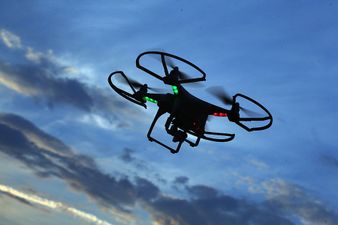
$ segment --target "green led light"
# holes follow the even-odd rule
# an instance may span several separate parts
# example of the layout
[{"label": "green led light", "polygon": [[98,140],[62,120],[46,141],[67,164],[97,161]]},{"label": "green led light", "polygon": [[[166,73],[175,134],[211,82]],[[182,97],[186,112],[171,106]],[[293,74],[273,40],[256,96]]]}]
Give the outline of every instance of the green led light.
[{"label": "green led light", "polygon": [[146,101],[149,101],[153,103],[156,103],[157,105],[157,100],[155,100],[146,96],[142,98]]},{"label": "green led light", "polygon": [[178,90],[177,86],[174,86],[173,84],[172,89],[175,95],[176,94],[177,95],[178,94]]}]

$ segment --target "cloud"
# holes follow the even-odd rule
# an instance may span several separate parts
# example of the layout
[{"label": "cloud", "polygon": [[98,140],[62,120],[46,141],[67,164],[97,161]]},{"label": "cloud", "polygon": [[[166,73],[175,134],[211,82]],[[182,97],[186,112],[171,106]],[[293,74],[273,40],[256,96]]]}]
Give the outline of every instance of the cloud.
[{"label": "cloud", "polygon": [[[133,118],[138,118],[137,115],[141,112],[137,108],[130,104],[126,104],[118,99],[113,95],[111,90],[107,88],[101,88],[87,84],[76,78],[68,75],[73,73],[77,73],[79,70],[71,65],[66,65],[53,54],[52,50],[48,50],[46,54],[35,50],[29,46],[23,46],[20,44],[19,52],[24,51],[25,57],[29,60],[23,64],[9,63],[5,61],[0,61],[0,83],[10,89],[22,95],[31,97],[47,104],[51,108],[57,105],[69,105],[82,111],[87,114],[80,121],[87,123],[106,129],[114,129],[118,127],[125,127],[129,125],[125,120],[119,119],[121,115],[129,115]],[[2,36],[7,37],[3,40],[21,39],[7,30],[1,30]],[[17,42],[11,41],[11,46],[19,46]]]},{"label": "cloud", "polygon": [[42,67],[35,65],[19,65],[13,66],[6,64],[0,62],[0,82],[9,88],[24,95],[39,98],[47,101],[49,105],[62,103],[69,104],[83,110],[88,111],[93,107],[93,100],[86,89],[85,85],[75,79],[63,78],[57,78],[54,73],[55,72],[54,68]]},{"label": "cloud", "polygon": [[251,158],[247,160],[249,164],[250,164],[256,168],[260,170],[267,170],[269,167],[266,163],[253,158]]},{"label": "cloud", "polygon": [[82,111],[88,114],[79,120],[106,129],[114,129],[118,127],[128,126],[128,123],[119,119],[121,115],[129,114],[132,117],[140,113],[135,107],[123,103],[115,98],[110,91],[87,85],[74,78],[61,77],[57,74],[63,69],[57,67],[52,64],[38,64],[16,65],[0,62],[0,83],[20,94],[31,97],[46,103],[51,108],[57,105],[69,105]]},{"label": "cloud", "polygon": [[93,223],[97,225],[112,225],[109,222],[102,220],[98,218],[94,215],[90,214],[69,206],[61,202],[52,201],[44,198],[42,198],[36,195],[27,194],[5,185],[0,184],[0,192],[6,193],[8,195],[12,197],[21,201],[28,202],[29,204],[32,203],[46,207],[50,209],[59,210],[63,211],[77,217]]},{"label": "cloud", "polygon": [[55,57],[53,54],[52,50],[48,50],[47,53],[44,53],[36,51],[31,47],[27,47],[27,49],[25,55],[26,59],[30,60],[30,61],[38,64],[42,62],[42,61],[47,62],[53,63],[57,64]]},{"label": "cloud", "polygon": [[27,139],[32,141],[38,147],[43,150],[46,150],[62,156],[73,156],[73,152],[69,147],[59,140],[47,134],[39,129],[33,124],[27,120],[26,120],[21,117],[14,114],[4,113],[0,113],[0,123],[5,125],[15,130],[19,130]]},{"label": "cloud", "polygon": [[150,201],[160,196],[160,190],[158,187],[148,180],[143,178],[138,177],[136,178],[137,192],[137,196],[141,199],[145,200],[146,201]]},{"label": "cloud", "polygon": [[332,210],[327,207],[318,199],[306,193],[304,189],[296,185],[288,183],[284,180],[280,179],[272,179],[272,180],[264,182],[262,186],[265,190],[269,199],[268,198],[267,204],[272,207],[278,209],[287,213],[291,213],[297,215],[304,223],[314,225],[331,225],[338,224],[338,215]]},{"label": "cloud", "polygon": [[189,182],[189,178],[185,176],[178,176],[180,177],[176,177],[174,181],[174,184],[185,185]]},{"label": "cloud", "polygon": [[19,49],[22,47],[21,42],[21,41],[20,37],[4,29],[1,29],[0,32],[0,38],[1,40],[8,48]]},{"label": "cloud", "polygon": [[100,128],[109,130],[113,130],[117,128],[127,126],[126,124],[122,123],[117,124],[112,122],[111,122],[102,116],[98,114],[94,113],[90,113],[92,114],[86,114],[79,118],[78,121],[79,121],[86,124],[93,125]]},{"label": "cloud", "polygon": [[130,181],[125,178],[118,180],[113,177],[102,173],[97,168],[94,162],[89,157],[74,153],[71,155],[64,156],[60,154],[56,154],[46,149],[40,148],[35,144],[34,139],[30,139],[21,132],[0,122],[0,130],[1,134],[0,141],[0,150],[6,154],[17,159],[35,172],[38,176],[47,177],[54,176],[64,180],[71,186],[76,189],[85,193],[102,205],[107,206],[114,206],[122,210],[124,209],[123,205],[133,205],[135,192],[133,186]]},{"label": "cloud", "polygon": [[124,148],[122,153],[119,157],[121,160],[127,163],[131,162],[135,160],[135,157],[133,155],[134,151],[133,150],[128,148]]},{"label": "cloud", "polygon": [[164,197],[154,202],[151,206],[157,210],[153,214],[156,220],[161,224],[186,224],[203,225],[207,224],[220,225],[240,225],[251,224],[268,225],[275,224],[292,225],[292,222],[277,213],[272,212],[268,209],[263,207],[262,205],[225,195],[221,195],[217,197],[192,200],[179,199]]},{"label": "cloud", "polygon": [[14,115],[1,114],[0,119],[0,151],[19,161],[35,172],[37,176],[50,177],[56,177],[63,180],[76,191],[84,193],[98,204],[108,209],[114,209],[117,214],[127,222],[132,223],[136,221],[133,210],[136,206],[140,206],[149,213],[155,224],[163,225],[186,224],[203,225],[208,224],[219,225],[243,225],[250,224],[269,225],[273,224],[282,225],[290,225],[295,224],[288,218],[294,218],[309,224],[325,224],[330,225],[337,224],[338,218],[337,214],[309,195],[301,188],[282,180],[269,180],[261,184],[261,189],[267,200],[260,202],[255,202],[251,200],[227,195],[212,187],[201,184],[189,184],[189,178],[183,176],[175,179],[172,183],[184,187],[191,198],[184,198],[166,194],[154,183],[148,179],[137,176],[131,178],[122,174],[114,176],[103,173],[92,159],[87,156],[74,153],[69,147],[65,148],[63,143],[40,130],[24,118]]},{"label": "cloud", "polygon": [[122,149],[122,152],[118,153],[120,154],[116,157],[123,162],[123,163],[128,164],[132,167],[130,168],[134,168],[138,174],[142,172],[148,176],[152,176],[153,177],[158,181],[162,183],[166,183],[165,179],[162,178],[160,174],[156,173],[155,169],[150,166],[148,162],[144,160],[137,157],[136,155],[136,151],[127,147]]},{"label": "cloud", "polygon": [[111,176],[100,171],[95,163],[90,157],[76,153],[59,140],[43,132],[30,122],[19,116],[11,114],[6,114],[2,113],[0,116],[0,152],[18,160],[34,172],[37,176],[45,178],[52,177],[56,177],[64,181],[76,191],[84,193],[102,207],[108,208],[110,212],[114,213],[114,218],[118,217],[125,222],[132,223],[135,219],[130,210],[138,199],[146,199],[147,201],[155,196],[158,191],[156,186],[151,184],[151,182],[137,177],[134,183],[127,176],[115,177]]},{"label": "cloud", "polygon": [[204,185],[194,185],[192,186],[187,186],[187,189],[189,193],[190,194],[194,197],[196,198],[203,199],[210,198],[214,198],[218,195],[218,191],[215,189],[211,187]]}]

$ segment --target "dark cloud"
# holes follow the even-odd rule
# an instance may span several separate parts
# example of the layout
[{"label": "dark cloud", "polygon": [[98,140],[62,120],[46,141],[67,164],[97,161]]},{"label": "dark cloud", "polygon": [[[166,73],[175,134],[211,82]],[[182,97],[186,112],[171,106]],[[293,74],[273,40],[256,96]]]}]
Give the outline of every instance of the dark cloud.
[{"label": "dark cloud", "polygon": [[119,157],[121,160],[127,163],[131,162],[135,160],[135,157],[133,155],[134,151],[128,148],[124,148],[123,151]]},{"label": "dark cloud", "polygon": [[151,182],[150,181],[143,178],[137,177],[136,181],[137,187],[138,185],[137,192],[138,197],[147,201],[151,201],[151,200],[156,198],[160,195],[160,191],[158,187],[156,186]]},{"label": "dark cloud", "polygon": [[14,66],[0,62],[0,71],[2,83],[20,93],[26,95],[43,99],[51,106],[60,103],[69,104],[83,110],[88,111],[92,108],[94,103],[92,98],[89,94],[86,86],[82,83],[74,79],[57,77],[57,75],[60,69],[57,66],[50,63],[38,64],[16,65]]},{"label": "dark cloud", "polygon": [[108,122],[114,122],[119,127],[124,127],[129,125],[125,120],[120,119],[120,115],[128,114],[132,116],[141,113],[138,109],[131,104],[125,104],[122,99],[118,99],[108,87],[108,83],[106,89],[99,88],[95,86],[91,86],[75,78],[64,77],[67,72],[64,65],[62,65],[55,60],[52,60],[40,53],[41,54],[39,63],[30,61],[25,64],[10,64],[0,60],[0,83],[22,95],[31,97],[39,102],[43,102],[51,108],[57,105],[70,105],[84,112],[97,113],[106,118]]},{"label": "dark cloud", "polygon": [[44,147],[51,151],[64,155],[71,155],[73,154],[70,148],[62,142],[59,140],[47,134],[36,127],[35,125],[19,116],[18,116],[14,114],[4,113],[0,113],[0,122],[16,130],[18,130],[26,136],[30,138],[35,140],[35,143],[39,143],[39,145]]},{"label": "dark cloud", "polygon": [[182,192],[186,190],[189,180],[189,178],[185,176],[178,176],[177,178],[176,176],[172,183],[172,187],[177,191],[178,191]]},{"label": "dark cloud", "polygon": [[217,225],[243,225],[250,224],[269,225],[273,224],[284,225],[292,225],[293,223],[289,220],[278,214],[279,213],[272,212],[261,204],[249,203],[244,200],[224,195],[221,195],[217,197],[200,199],[191,201],[180,199],[175,199],[163,197],[155,202],[151,205],[156,209],[155,218],[163,224],[184,224],[204,225],[208,224]]},{"label": "dark cloud", "polygon": [[189,178],[185,176],[178,176],[180,177],[176,177],[174,181],[174,185],[175,184],[185,185],[188,184]]},{"label": "dark cloud", "polygon": [[[39,176],[48,177],[57,177],[65,181],[76,190],[84,193],[104,207],[113,207],[125,213],[133,213],[129,210],[137,203],[141,204],[158,224],[172,225],[176,224],[213,225],[245,225],[250,224],[269,225],[273,224],[280,225],[290,225],[295,224],[288,218],[295,217],[310,224],[326,224],[330,225],[337,224],[338,218],[334,211],[328,209],[316,200],[305,194],[304,190],[280,182],[269,186],[273,187],[278,191],[272,196],[268,196],[270,200],[259,203],[223,194],[211,187],[203,185],[188,185],[188,177],[177,177],[174,182],[182,184],[186,191],[193,197],[189,199],[176,198],[165,195],[152,181],[137,176],[133,179],[126,176],[115,177],[104,173],[98,168],[93,160],[86,156],[74,153],[71,149],[67,148],[71,154],[61,154],[57,152],[57,146],[61,147],[65,145],[61,141],[49,136],[29,122],[19,116],[2,114],[0,118],[0,151],[20,161],[33,171]],[[40,139],[34,138],[24,129],[32,129],[34,134],[41,135]],[[45,146],[35,140],[45,140]],[[51,147],[46,147],[50,143],[59,143]]]},{"label": "dark cloud", "polygon": [[[34,139],[32,139],[23,132],[7,124],[0,120],[0,151],[20,161],[35,172],[39,176],[47,177],[52,176],[58,177],[68,182],[73,187],[78,190],[86,193],[101,204],[108,206],[114,206],[123,210],[123,205],[131,205],[134,203],[136,192],[132,183],[126,178],[117,179],[111,176],[102,173],[97,167],[91,158],[83,155],[73,153],[69,155],[58,154],[46,148],[40,147],[36,144]],[[18,121],[22,124],[23,117]],[[25,124],[30,124],[27,120]],[[55,141],[55,138],[50,141]],[[11,122],[15,124],[14,120]]]},{"label": "dark cloud", "polygon": [[218,191],[215,189],[211,187],[203,185],[195,185],[193,186],[187,186],[187,189],[189,193],[190,194],[194,197],[203,199],[206,198],[213,198],[217,196],[218,195]]},{"label": "dark cloud", "polygon": [[[139,171],[143,171],[148,174],[152,172],[153,170],[149,167],[147,162],[135,156],[135,151],[129,148],[124,148],[118,157],[120,160],[126,163],[128,163]],[[164,182],[166,181],[162,179],[160,175],[156,174],[155,173],[156,178],[159,178],[157,179],[162,181],[160,182]]]}]

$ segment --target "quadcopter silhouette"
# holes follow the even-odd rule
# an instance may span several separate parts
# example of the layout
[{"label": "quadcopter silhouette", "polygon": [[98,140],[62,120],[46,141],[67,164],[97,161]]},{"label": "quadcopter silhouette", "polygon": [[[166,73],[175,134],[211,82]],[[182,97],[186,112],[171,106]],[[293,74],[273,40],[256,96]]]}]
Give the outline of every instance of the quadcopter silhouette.
[{"label": "quadcopter silhouette", "polygon": [[[147,108],[146,102],[157,103],[158,109],[148,131],[147,135],[148,141],[155,142],[168,149],[172,153],[178,153],[183,142],[187,142],[191,147],[197,147],[201,139],[217,142],[228,142],[234,139],[235,134],[206,131],[206,124],[209,117],[226,117],[229,121],[234,123],[249,132],[263,130],[269,128],[272,124],[273,119],[271,113],[261,104],[248,96],[238,93],[231,97],[220,87],[209,88],[208,91],[225,104],[231,106],[229,110],[202,100],[189,93],[183,86],[184,84],[206,81],[206,73],[194,64],[187,60],[169,53],[158,51],[148,51],[140,54],[136,59],[136,67],[161,81],[172,88],[172,93],[148,93],[148,90],[155,92],[159,90],[151,87],[146,84],[142,84],[126,76],[123,71],[116,71],[110,74],[107,81],[113,90],[126,99],[136,104]],[[168,112],[169,115],[164,125],[166,132],[172,136],[172,141],[177,144],[176,148],[171,147],[158,140],[151,135],[154,127],[160,117]],[[163,68],[163,74],[156,73],[141,64],[141,60],[146,54],[159,59]],[[173,59],[190,67],[202,76],[192,78],[181,70],[173,63]],[[254,104],[264,112],[264,116],[243,107],[237,102],[237,98],[242,98]],[[119,79],[113,79],[130,86],[132,93],[128,92],[117,87],[113,82],[112,76],[119,76]],[[254,127],[247,126],[244,122],[250,122],[253,121],[266,121],[265,125]],[[241,111],[248,115],[254,115],[250,117],[241,117]],[[191,140],[192,136],[196,140]]]}]

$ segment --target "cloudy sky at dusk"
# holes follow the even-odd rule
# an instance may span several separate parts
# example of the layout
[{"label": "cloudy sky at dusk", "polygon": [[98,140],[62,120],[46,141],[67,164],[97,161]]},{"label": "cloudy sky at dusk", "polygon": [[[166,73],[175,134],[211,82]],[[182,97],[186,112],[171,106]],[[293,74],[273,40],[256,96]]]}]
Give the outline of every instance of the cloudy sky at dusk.
[{"label": "cloudy sky at dusk", "polygon": [[[23,1],[1,0],[0,8],[0,225],[88,224],[103,225],[272,225],[338,225],[338,135],[336,131],[338,126],[338,62],[338,2],[334,0],[310,1],[297,0],[291,1],[173,1],[156,0],[144,1]],[[133,79],[150,82],[154,81],[135,66],[135,59],[141,52],[159,48],[192,61],[207,73],[206,86],[222,85],[230,94],[243,93],[261,102],[274,115],[274,123],[270,129],[254,133],[235,128],[225,119],[217,121],[216,128],[236,129],[236,138],[230,143],[217,143],[202,141],[198,147],[192,148],[184,144],[180,152],[174,155],[157,144],[148,142],[146,134],[157,107],[152,103],[147,110],[124,100],[109,87],[106,77],[113,71],[122,70]],[[201,88],[186,87],[200,98],[222,105]],[[170,140],[159,125],[156,131],[160,138]]]}]

